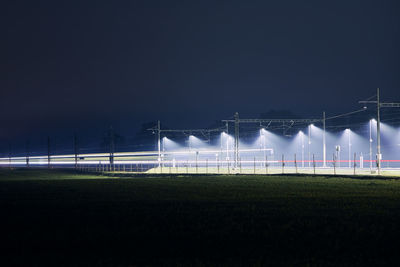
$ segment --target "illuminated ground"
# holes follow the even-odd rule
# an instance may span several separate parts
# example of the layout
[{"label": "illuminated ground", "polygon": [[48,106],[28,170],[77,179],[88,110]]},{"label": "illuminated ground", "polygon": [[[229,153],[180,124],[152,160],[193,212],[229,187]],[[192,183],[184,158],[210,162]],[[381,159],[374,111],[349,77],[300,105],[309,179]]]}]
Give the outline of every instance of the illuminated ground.
[{"label": "illuminated ground", "polygon": [[273,176],[194,176],[131,178],[120,179],[58,171],[0,170],[1,243],[2,261],[11,261],[18,265],[83,265],[87,266],[170,265],[281,265],[355,265],[362,266],[395,264],[398,259],[397,249],[400,245],[400,234],[398,227],[400,216],[400,180],[385,180],[313,177]]},{"label": "illuminated ground", "polygon": [[[296,174],[341,175],[377,176],[377,170],[375,169],[370,170],[369,168],[356,168],[356,169],[345,167],[339,168],[325,167],[327,168],[319,167],[315,168],[309,167],[298,168],[290,167],[270,167],[266,168],[258,165],[255,169],[251,166],[233,168],[229,168],[225,166],[218,168],[212,166],[207,168],[203,167],[197,167],[199,168],[193,167],[158,167],[149,169],[146,173],[153,174],[151,173],[172,174],[255,174],[260,175],[269,174]],[[382,168],[380,175],[386,177],[400,177],[400,168]],[[115,171],[123,171],[121,167],[117,167]],[[95,167],[91,169],[96,171]]]}]

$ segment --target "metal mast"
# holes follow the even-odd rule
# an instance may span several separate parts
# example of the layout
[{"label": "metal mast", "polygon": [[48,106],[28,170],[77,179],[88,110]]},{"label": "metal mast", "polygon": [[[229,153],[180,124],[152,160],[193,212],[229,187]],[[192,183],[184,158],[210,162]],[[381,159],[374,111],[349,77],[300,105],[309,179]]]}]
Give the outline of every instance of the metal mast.
[{"label": "metal mast", "polygon": [[370,171],[372,171],[372,140],[373,142],[372,137],[372,118],[369,122],[369,151],[370,167]]},{"label": "metal mast", "polygon": [[377,90],[377,161],[378,175],[380,175],[381,169],[381,157],[382,159],[381,152],[380,127],[380,91],[378,87]]},{"label": "metal mast", "polygon": [[[158,164],[159,168],[161,165],[162,156],[164,156],[164,152],[162,155],[161,146],[161,133],[178,133],[187,134],[198,133],[207,138],[210,139],[210,133],[213,132],[219,132],[223,131],[223,128],[207,129],[161,129],[161,126],[160,121],[157,121],[157,125],[151,128],[147,129],[148,130],[153,132],[153,134],[157,134],[157,144]],[[226,126],[226,130],[228,130],[227,125]]]},{"label": "metal mast", "polygon": [[77,169],[78,161],[78,141],[76,133],[74,133],[73,143],[74,147],[74,155],[75,165],[75,169]]},{"label": "metal mast", "polygon": [[326,167],[326,123],[325,120],[326,122],[325,110],[323,113],[323,167]]},{"label": "metal mast", "polygon": [[115,148],[114,145],[115,147],[114,140],[114,132],[112,127],[110,127],[110,149],[109,158],[110,166],[110,170],[113,170],[114,172],[114,152]]},{"label": "metal mast", "polygon": [[309,125],[308,128],[308,166],[311,167],[311,125]]},{"label": "metal mast", "polygon": [[384,103],[380,102],[380,90],[378,87],[377,90],[376,101],[359,101],[359,103],[365,103],[363,104],[373,103],[377,105],[377,150],[376,161],[377,163],[378,175],[382,174],[381,173],[381,162],[382,158],[381,149],[380,130],[380,108],[383,107],[391,107],[396,108],[394,107],[400,108],[400,103]]},{"label": "metal mast", "polygon": [[157,138],[158,154],[158,167],[160,167],[161,163],[161,140],[160,136],[161,132],[160,126],[160,122],[158,119],[157,124]]},{"label": "metal mast", "polygon": [[48,150],[47,153],[48,151],[47,155],[48,153],[47,157],[48,163],[48,168],[50,168],[50,163],[51,165],[50,160],[50,138],[48,135],[47,142],[47,146]]},{"label": "metal mast", "polygon": [[235,147],[234,164],[235,169],[238,165],[239,159],[239,114],[240,113],[236,112],[234,117],[235,123]]},{"label": "metal mast", "polygon": [[229,123],[234,123],[235,127],[235,132],[234,157],[235,165],[237,168],[239,161],[240,156],[239,143],[239,129],[240,123],[291,123],[292,126],[295,123],[312,123],[319,122],[322,120],[320,119],[241,119],[239,118],[239,114],[237,111],[234,116],[234,119],[222,120],[222,122]]}]

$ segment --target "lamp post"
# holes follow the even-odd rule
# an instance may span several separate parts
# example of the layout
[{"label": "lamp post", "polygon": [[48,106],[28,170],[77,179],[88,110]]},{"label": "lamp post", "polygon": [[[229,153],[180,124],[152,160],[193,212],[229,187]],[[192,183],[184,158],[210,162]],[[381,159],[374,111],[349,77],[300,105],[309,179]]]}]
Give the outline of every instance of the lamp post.
[{"label": "lamp post", "polygon": [[348,158],[349,168],[351,168],[351,131],[350,129],[346,129],[346,131],[348,134],[348,155],[349,153]]},{"label": "lamp post", "polygon": [[158,148],[158,166],[159,168],[161,164],[160,160],[161,162],[161,148],[160,133],[161,132],[160,125],[160,121],[158,121],[157,124],[157,138],[158,142],[157,140]]},{"label": "lamp post", "polygon": [[260,149],[262,146],[263,152],[263,158],[265,162],[266,154],[266,140],[265,131],[262,127],[260,130]]},{"label": "lamp post", "polygon": [[325,110],[323,113],[323,167],[326,167],[326,121]]},{"label": "lamp post", "polygon": [[[189,135],[188,141],[189,151],[189,159],[190,157],[192,146],[191,142],[192,136],[193,135]],[[189,162],[189,167],[191,167],[191,165],[192,165],[190,161]]]},{"label": "lamp post", "polygon": [[[222,131],[221,138],[221,153],[222,155],[223,144],[223,140],[224,136],[226,139],[226,143],[225,141],[226,147],[226,160],[228,163],[229,159],[229,135],[227,133],[223,132]],[[221,159],[222,160],[223,160],[222,156]]]},{"label": "lamp post", "polygon": [[379,176],[381,173],[381,163],[382,157],[381,150],[380,129],[380,108],[383,107],[400,108],[400,103],[384,103],[380,102],[380,90],[378,87],[377,90],[376,101],[359,101],[359,103],[365,103],[363,104],[370,103],[375,103],[377,106],[377,122],[376,120],[377,126],[376,125],[377,130],[376,139],[377,140],[376,144],[377,144],[376,148],[377,152],[376,157],[376,162],[378,173]]},{"label": "lamp post", "polygon": [[263,138],[263,159],[267,158],[266,157],[266,136],[264,131]]},{"label": "lamp post", "polygon": [[308,128],[308,164],[310,168],[311,166],[311,125],[309,125]]},{"label": "lamp post", "polygon": [[336,156],[338,164],[339,169],[340,167],[340,153],[341,149],[340,145],[336,145],[335,149],[336,151]]},{"label": "lamp post", "polygon": [[380,106],[381,108],[380,99],[380,95],[379,88],[377,88],[377,161],[378,175],[380,175],[381,171],[381,161],[382,157],[381,150],[380,129]]},{"label": "lamp post", "polygon": [[300,132],[301,140],[302,156],[302,166],[304,169],[304,146],[305,148],[304,143],[304,134],[301,130]]},{"label": "lamp post", "polygon": [[370,171],[372,171],[372,141],[373,143],[372,136],[372,125],[373,119],[371,119],[369,123],[369,155],[370,167]]}]

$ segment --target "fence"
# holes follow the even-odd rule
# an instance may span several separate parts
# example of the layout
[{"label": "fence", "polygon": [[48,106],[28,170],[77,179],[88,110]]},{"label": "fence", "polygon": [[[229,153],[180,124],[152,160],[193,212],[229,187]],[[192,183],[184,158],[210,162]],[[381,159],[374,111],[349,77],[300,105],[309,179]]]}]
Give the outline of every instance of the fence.
[{"label": "fence", "polygon": [[[355,154],[352,160],[339,160],[333,155],[331,160],[326,160],[326,166],[323,166],[322,160],[317,160],[313,153],[311,160],[297,160],[296,153],[291,159],[287,159],[286,155],[281,155],[280,160],[257,157],[248,157],[235,161],[228,159],[222,160],[217,156],[212,160],[208,158],[199,159],[196,154],[195,159],[179,159],[162,157],[158,161],[157,152],[133,152],[131,153],[115,153],[110,161],[110,154],[104,153],[79,155],[77,158],[75,155],[62,155],[23,157],[0,158],[0,166],[11,168],[19,167],[34,168],[73,168],[82,171],[108,173],[106,172],[128,173],[169,174],[253,174],[257,175],[280,174],[304,174],[327,175],[376,175],[376,160],[364,160]],[[400,167],[388,166],[382,168],[382,175],[396,176],[400,176]],[[400,160],[382,160],[383,163],[399,164]]]}]

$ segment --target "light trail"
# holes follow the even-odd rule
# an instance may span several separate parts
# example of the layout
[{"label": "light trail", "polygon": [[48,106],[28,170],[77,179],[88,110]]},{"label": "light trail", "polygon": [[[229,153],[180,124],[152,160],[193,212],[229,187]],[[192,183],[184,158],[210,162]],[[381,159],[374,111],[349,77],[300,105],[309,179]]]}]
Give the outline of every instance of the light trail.
[{"label": "light trail", "polygon": [[[158,172],[181,173],[183,167],[187,173],[218,173],[222,172],[237,173],[244,169],[248,171],[252,169],[254,173],[266,173],[270,170],[275,173],[291,171],[295,173],[319,173],[324,174],[335,173],[339,174],[348,173],[376,173],[377,168],[374,147],[375,138],[372,124],[370,120],[363,128],[332,133],[326,132],[314,125],[309,125],[305,128],[293,130],[298,134],[291,136],[282,136],[264,129],[258,129],[253,136],[239,140],[240,148],[236,150],[234,138],[223,132],[216,139],[205,142],[192,135],[183,145],[166,137],[162,137],[162,150],[156,151],[121,152],[107,153],[94,153],[51,155],[42,155],[7,157],[0,158],[0,167],[26,167],[30,166],[47,167],[61,167],[72,168],[76,165],[78,169],[88,168],[99,170],[113,170],[118,169],[123,170],[129,167],[139,169],[143,172]],[[384,157],[381,161],[383,171],[390,170],[391,173],[400,171],[400,145],[400,129],[382,124],[382,151]]]}]

